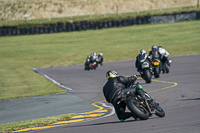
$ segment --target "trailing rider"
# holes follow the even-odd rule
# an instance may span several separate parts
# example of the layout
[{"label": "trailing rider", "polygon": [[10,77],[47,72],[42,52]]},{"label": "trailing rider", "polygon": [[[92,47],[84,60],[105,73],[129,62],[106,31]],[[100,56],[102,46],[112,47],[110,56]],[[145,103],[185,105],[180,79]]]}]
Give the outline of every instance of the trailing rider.
[{"label": "trailing rider", "polygon": [[119,120],[122,121],[131,117],[135,118],[137,121],[137,119],[134,115],[129,112],[125,112],[126,107],[126,103],[124,102],[119,102],[120,100],[121,99],[117,97],[123,92],[121,91],[128,91],[133,94],[133,93],[142,97],[142,99],[145,99],[145,95],[143,89],[141,85],[139,85],[135,88],[129,87],[132,83],[133,85],[137,78],[136,76],[126,77],[117,75],[119,74],[115,71],[111,70],[106,73],[106,77],[108,81],[106,83],[103,88],[103,92],[104,96],[105,97],[107,102],[112,104],[114,106],[115,110],[116,113]]}]

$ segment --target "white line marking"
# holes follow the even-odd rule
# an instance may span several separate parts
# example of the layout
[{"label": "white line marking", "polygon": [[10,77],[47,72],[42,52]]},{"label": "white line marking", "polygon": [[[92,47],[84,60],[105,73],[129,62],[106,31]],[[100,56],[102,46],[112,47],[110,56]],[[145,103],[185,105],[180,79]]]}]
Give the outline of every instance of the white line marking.
[{"label": "white line marking", "polygon": [[53,79],[46,75],[40,72],[35,68],[33,68],[33,72],[34,70],[37,74],[38,73],[46,78],[53,83],[61,87],[62,88],[63,88],[69,91],[72,91],[72,89],[65,86],[59,83]]}]

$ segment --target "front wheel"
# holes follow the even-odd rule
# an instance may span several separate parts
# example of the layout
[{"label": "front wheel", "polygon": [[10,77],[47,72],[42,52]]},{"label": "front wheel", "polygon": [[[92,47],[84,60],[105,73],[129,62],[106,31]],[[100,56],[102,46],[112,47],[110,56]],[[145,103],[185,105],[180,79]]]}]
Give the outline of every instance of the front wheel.
[{"label": "front wheel", "polygon": [[138,104],[137,102],[135,103],[133,99],[129,99],[131,100],[127,100],[127,106],[129,110],[130,110],[133,115],[141,119],[142,120],[147,120],[149,117],[149,113],[143,106]]},{"label": "front wheel", "polygon": [[151,83],[151,75],[148,69],[145,69],[144,71],[144,75],[146,83]]},{"label": "front wheel", "polygon": [[160,117],[164,117],[165,115],[165,113],[163,109],[159,106],[157,106],[155,110],[155,115],[156,115]]}]

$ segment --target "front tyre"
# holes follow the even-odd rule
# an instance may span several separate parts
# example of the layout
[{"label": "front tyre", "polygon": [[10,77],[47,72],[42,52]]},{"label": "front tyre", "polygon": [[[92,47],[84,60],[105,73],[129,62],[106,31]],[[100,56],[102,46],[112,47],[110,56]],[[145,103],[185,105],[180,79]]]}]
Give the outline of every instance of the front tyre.
[{"label": "front tyre", "polygon": [[149,117],[149,112],[141,105],[137,105],[137,106],[133,103],[135,103],[133,99],[129,99],[131,100],[127,100],[127,105],[128,109],[132,112],[131,113],[142,120],[147,120]]},{"label": "front tyre", "polygon": [[156,115],[160,117],[164,117],[165,115],[165,113],[163,109],[159,106],[157,106],[157,108],[155,110],[155,115]]},{"label": "front tyre", "polygon": [[150,73],[148,69],[145,69],[144,72],[145,79],[146,83],[151,83],[151,77]]}]

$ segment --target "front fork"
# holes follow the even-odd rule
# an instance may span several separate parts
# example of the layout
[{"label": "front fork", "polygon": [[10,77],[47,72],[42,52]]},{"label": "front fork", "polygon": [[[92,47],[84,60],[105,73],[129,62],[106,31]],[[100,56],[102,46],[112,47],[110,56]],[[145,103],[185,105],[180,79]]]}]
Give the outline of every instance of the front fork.
[{"label": "front fork", "polygon": [[148,110],[150,116],[154,113],[152,112],[146,99],[145,98],[144,102]]}]

